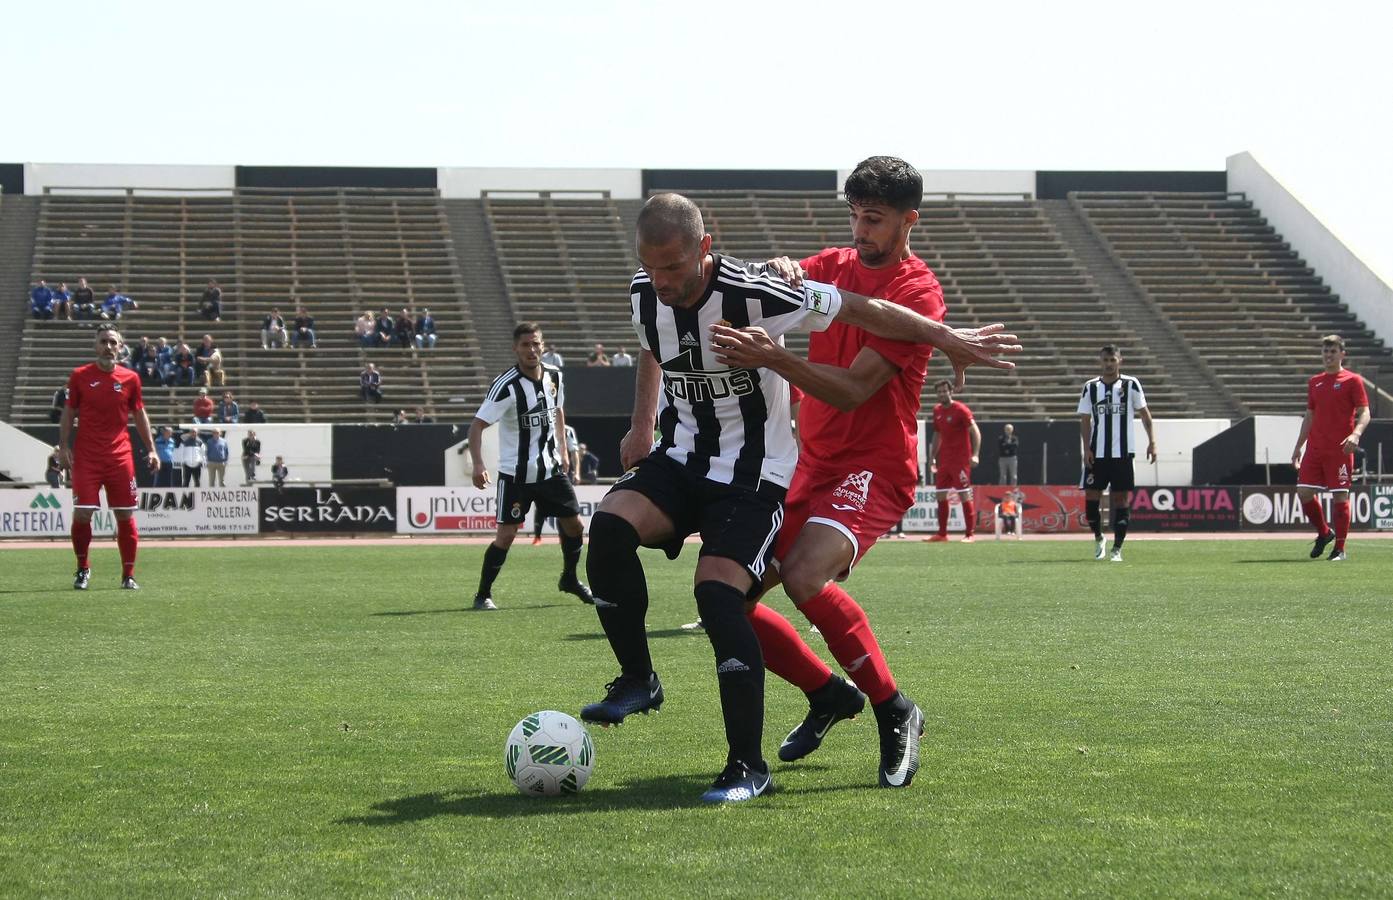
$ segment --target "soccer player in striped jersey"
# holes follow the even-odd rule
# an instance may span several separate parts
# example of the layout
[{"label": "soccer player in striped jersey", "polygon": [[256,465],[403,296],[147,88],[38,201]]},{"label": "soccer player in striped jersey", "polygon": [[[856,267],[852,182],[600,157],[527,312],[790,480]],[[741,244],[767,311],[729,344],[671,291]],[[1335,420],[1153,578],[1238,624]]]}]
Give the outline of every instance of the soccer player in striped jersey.
[{"label": "soccer player in striped jersey", "polygon": [[621,463],[633,467],[611,490],[592,519],[588,571],[600,620],[621,670],[601,701],[581,709],[584,720],[615,725],[631,714],[659,707],[664,699],[643,628],[649,599],[638,546],[661,547],[674,559],[685,536],[700,532],[702,543],[693,592],[713,650],[728,748],[726,767],[702,798],[708,802],[738,802],[766,794],[773,787],[762,751],[764,663],[758,640],[744,607],[757,594],[784,514],[783,501],[798,457],[790,423],[788,383],[772,370],[725,365],[718,360],[712,329],[761,326],[770,340],[797,328],[822,331],[837,319],[883,336],[953,346],[983,361],[1007,338],[992,331],[959,332],[896,305],[809,281],[794,289],[766,265],[749,265],[714,252],[697,206],[678,194],[659,194],[645,204],[638,221],[637,253],[642,269],[630,285],[634,325],[641,347],[631,428],[621,443]]},{"label": "soccer player in striped jersey", "polygon": [[[1086,517],[1095,538],[1095,559],[1120,562],[1130,516],[1130,504],[1135,483],[1133,460],[1136,445],[1134,418],[1140,415],[1148,437],[1147,459],[1155,463],[1157,450],[1152,418],[1139,380],[1121,373],[1122,354],[1115,345],[1109,344],[1100,349],[1101,375],[1087,381],[1083,387],[1077,409],[1083,446],[1084,470],[1080,486],[1085,490]],[[1112,553],[1108,555],[1101,523],[1101,494],[1110,489],[1111,515],[1114,538]]]},{"label": "soccer player in striped jersey", "polygon": [[[137,482],[127,421],[133,418],[139,437],[147,450],[147,464],[151,472],[158,472],[160,465],[137,373],[116,364],[124,341],[115,325],[99,327],[95,339],[96,361],[74,369],[69,378],[67,399],[60,423],[59,462],[63,468],[71,468],[74,504],[71,537],[77,561],[74,589],[87,590],[90,579],[89,548],[92,536],[91,517],[100,506],[103,491],[116,520],[116,537],[122,564],[121,588],[132,590],[140,588],[133,576],[139,538],[133,513],[138,507]],[[75,419],[78,426],[75,446],[72,433]]]},{"label": "soccer player in striped jersey", "polygon": [[[1298,469],[1297,488],[1303,511],[1316,529],[1317,536],[1309,557],[1318,558],[1333,539],[1334,544],[1329,561],[1346,560],[1345,545],[1351,518],[1349,495],[1355,450],[1370,420],[1369,400],[1361,376],[1344,369],[1345,349],[1343,337],[1329,334],[1322,339],[1323,372],[1308,381],[1307,407],[1291,460]],[[1333,496],[1333,529],[1327,525],[1317,494],[1329,490]]]},{"label": "soccer player in striped jersey", "polygon": [[515,326],[513,349],[518,363],[494,380],[468,431],[473,468],[472,477],[475,487],[485,489],[490,478],[482,456],[482,437],[485,429],[496,422],[500,427],[496,535],[486,550],[474,603],[475,610],[496,610],[491,588],[506,560],[510,548],[533,502],[548,516],[556,516],[563,554],[563,570],[557,589],[574,595],[587,604],[594,602],[588,587],[578,579],[577,566],[582,551],[583,531],[576,494],[568,474],[571,459],[564,416],[565,393],[562,370],[542,363],[543,338],[539,324],[527,322]]}]

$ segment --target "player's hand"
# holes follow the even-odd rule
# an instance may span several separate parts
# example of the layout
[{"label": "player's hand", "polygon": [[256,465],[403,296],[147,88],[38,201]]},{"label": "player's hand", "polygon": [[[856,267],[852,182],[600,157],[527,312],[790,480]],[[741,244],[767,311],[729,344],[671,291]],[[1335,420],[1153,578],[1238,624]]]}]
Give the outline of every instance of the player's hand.
[{"label": "player's hand", "polygon": [[781,354],[787,352],[774,341],[762,327],[752,326],[738,329],[713,323],[710,328],[713,351],[718,362],[736,368],[756,368],[768,366]]},{"label": "player's hand", "polygon": [[766,264],[771,272],[786,282],[792,287],[799,288],[803,285],[804,273],[799,263],[789,257],[783,256],[768,260]]},{"label": "player's hand", "polygon": [[1291,460],[1293,467],[1299,468],[1302,456],[1300,449],[1294,451]]},{"label": "player's hand", "polygon": [[649,454],[653,445],[651,429],[644,431],[637,431],[630,429],[623,438],[620,445],[621,463],[621,468],[627,471]]},{"label": "player's hand", "polygon": [[1147,451],[1147,458],[1152,464],[1156,463],[1158,458],[1157,447],[1155,441],[1151,441],[1148,446]]},{"label": "player's hand", "polygon": [[161,468],[161,461],[156,453],[152,451],[147,453],[147,463],[149,471],[154,472],[158,472]]},{"label": "player's hand", "polygon": [[954,391],[961,391],[965,386],[965,371],[970,365],[978,364],[1000,369],[1014,369],[1015,363],[998,357],[999,354],[1018,353],[1024,349],[1015,334],[1005,333],[1006,326],[999,322],[979,328],[971,329],[949,329],[947,342],[941,348],[954,369]]},{"label": "player's hand", "polygon": [[971,458],[971,466],[976,467],[979,463],[979,456],[974,454]]},{"label": "player's hand", "polygon": [[62,469],[71,469],[72,465],[72,454],[70,448],[64,447],[58,451],[58,461]]},{"label": "player's hand", "polygon": [[486,488],[490,482],[489,474],[486,467],[482,463],[474,465],[472,475],[472,481],[475,487],[482,490]]},{"label": "player's hand", "polygon": [[1342,452],[1347,455],[1354,453],[1359,444],[1359,439],[1354,434],[1350,434],[1342,443]]},{"label": "player's hand", "polygon": [[1087,467],[1091,469],[1094,465],[1096,461],[1094,453],[1091,449],[1085,449],[1084,453],[1084,457]]}]

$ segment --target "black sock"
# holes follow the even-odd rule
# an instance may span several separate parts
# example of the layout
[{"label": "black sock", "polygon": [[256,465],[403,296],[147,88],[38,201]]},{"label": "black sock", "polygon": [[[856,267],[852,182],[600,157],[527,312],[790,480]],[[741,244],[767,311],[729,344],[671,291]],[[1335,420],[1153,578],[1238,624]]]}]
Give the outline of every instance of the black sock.
[{"label": "black sock", "polygon": [[579,534],[573,537],[566,535],[563,530],[560,537],[563,555],[563,579],[570,581],[576,580],[577,567],[583,547],[583,535]]},{"label": "black sock", "polygon": [[1086,499],[1085,505],[1086,511],[1086,520],[1093,532],[1096,541],[1103,539],[1101,524],[1100,500],[1090,500]]},{"label": "black sock", "polygon": [[594,596],[596,610],[612,650],[624,674],[646,678],[653,670],[645,629],[648,594],[643,568],[637,552],[640,539],[629,521],[611,513],[597,512],[591,520],[590,550],[587,556],[587,573]]},{"label": "black sock", "polygon": [[762,732],[764,713],[764,665],[758,640],[745,612],[745,597],[738,589],[718,581],[703,581],[694,588],[698,609],[714,651],[722,712],[729,749],[728,762],[739,760],[758,770],[765,765],[762,754]]},{"label": "black sock", "polygon": [[483,562],[479,586],[478,595],[486,597],[490,595],[492,585],[504,564],[508,553],[508,549],[500,548],[491,543],[486,549]]},{"label": "black sock", "polygon": [[878,722],[884,720],[888,717],[893,721],[897,721],[903,718],[910,710],[911,702],[902,692],[897,691],[890,698],[878,704],[874,704],[872,708]]},{"label": "black sock", "polygon": [[1114,533],[1114,549],[1121,548],[1126,537],[1130,518],[1130,507],[1114,507],[1112,514],[1112,522]]},{"label": "black sock", "polygon": [[542,534],[545,517],[540,512],[534,517],[533,538],[540,538]]}]

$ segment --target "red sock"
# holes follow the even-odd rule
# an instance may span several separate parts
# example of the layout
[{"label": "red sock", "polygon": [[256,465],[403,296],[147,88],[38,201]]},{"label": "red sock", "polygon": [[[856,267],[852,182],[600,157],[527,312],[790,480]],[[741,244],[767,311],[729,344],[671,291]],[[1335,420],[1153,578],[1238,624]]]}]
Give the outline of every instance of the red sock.
[{"label": "red sock", "polygon": [[975,502],[971,500],[965,500],[962,504],[966,530],[966,536],[973,536],[975,532]]},{"label": "red sock", "polygon": [[117,520],[117,541],[122,563],[122,578],[133,577],[133,571],[136,559],[138,539],[136,523],[133,517]]},{"label": "red sock", "polygon": [[826,685],[832,676],[831,670],[810,648],[787,619],[767,605],[760,603],[748,615],[760,643],[766,669],[809,694]]},{"label": "red sock", "polygon": [[88,554],[92,536],[91,520],[80,522],[75,519],[72,526],[71,535],[72,543],[77,559],[77,567],[81,569],[90,568]]},{"label": "red sock", "polygon": [[873,704],[881,703],[893,697],[897,691],[896,684],[864,612],[854,599],[835,583],[829,583],[823,590],[798,608],[821,631],[833,656]]},{"label": "red sock", "polygon": [[938,534],[942,536],[946,536],[948,531],[949,511],[949,504],[946,499],[938,500]]},{"label": "red sock", "polygon": [[1324,518],[1323,508],[1318,499],[1313,497],[1312,499],[1302,503],[1302,510],[1315,527],[1318,536],[1323,536],[1330,530]]},{"label": "red sock", "polygon": [[1335,538],[1334,550],[1343,552],[1351,521],[1351,506],[1349,501],[1343,501],[1334,503],[1333,513]]}]

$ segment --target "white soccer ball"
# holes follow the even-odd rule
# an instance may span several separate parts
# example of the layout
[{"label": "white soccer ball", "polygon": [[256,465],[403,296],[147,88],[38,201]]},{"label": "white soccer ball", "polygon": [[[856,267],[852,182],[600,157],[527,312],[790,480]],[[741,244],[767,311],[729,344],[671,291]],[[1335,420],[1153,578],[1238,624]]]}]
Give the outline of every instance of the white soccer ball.
[{"label": "white soccer ball", "polygon": [[529,714],[514,726],[505,744],[505,770],[517,788],[525,794],[537,796],[552,796],[577,793],[585,785],[594,768],[595,753],[591,737],[582,723],[566,713],[548,710]]}]

